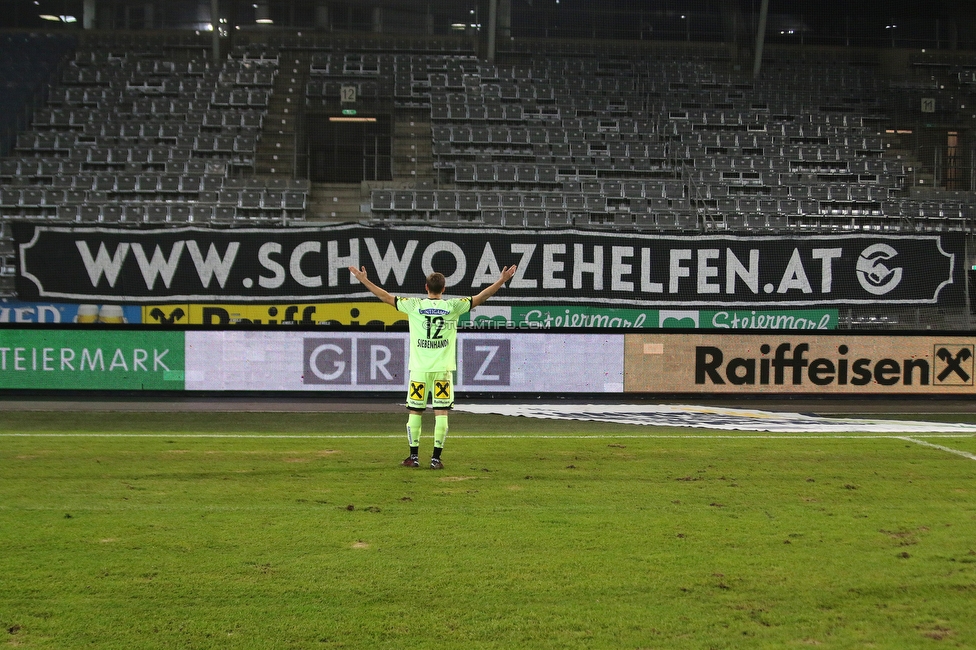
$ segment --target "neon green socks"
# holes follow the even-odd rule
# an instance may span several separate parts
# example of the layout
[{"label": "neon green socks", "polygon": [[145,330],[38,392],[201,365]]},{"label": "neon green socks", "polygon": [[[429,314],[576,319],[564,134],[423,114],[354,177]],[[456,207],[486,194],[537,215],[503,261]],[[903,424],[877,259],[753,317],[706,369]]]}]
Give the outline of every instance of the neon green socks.
[{"label": "neon green socks", "polygon": [[410,413],[408,417],[407,428],[407,434],[410,448],[418,447],[421,435],[422,423],[422,416],[417,413]]},{"label": "neon green socks", "polygon": [[434,448],[443,448],[448,431],[448,415],[435,415],[434,442]]},{"label": "neon green socks", "polygon": [[[421,414],[411,412],[409,415],[406,428],[409,445],[411,449],[411,453],[415,453],[415,449],[419,447],[422,428],[422,418]],[[435,415],[434,440],[434,444],[435,450],[443,449],[448,432],[448,415]],[[438,452],[435,457],[439,456]]]}]

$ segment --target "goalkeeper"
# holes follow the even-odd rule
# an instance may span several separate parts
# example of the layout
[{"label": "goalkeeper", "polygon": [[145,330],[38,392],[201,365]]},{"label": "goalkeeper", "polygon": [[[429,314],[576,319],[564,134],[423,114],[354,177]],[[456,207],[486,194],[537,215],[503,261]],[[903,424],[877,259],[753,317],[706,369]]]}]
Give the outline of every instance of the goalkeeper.
[{"label": "goalkeeper", "polygon": [[445,276],[438,272],[431,273],[426,280],[427,298],[405,298],[392,295],[369,280],[365,268],[348,267],[356,279],[381,300],[407,315],[410,335],[409,379],[406,405],[408,409],[407,434],[410,449],[409,456],[401,463],[405,467],[419,467],[419,447],[422,419],[429,397],[434,409],[435,418],[433,454],[430,463],[431,469],[443,469],[441,456],[448,430],[448,413],[453,405],[453,373],[456,369],[456,347],[457,321],[460,316],[485,302],[515,275],[515,265],[503,269],[498,279],[475,296],[446,299],[442,297],[446,286]]}]

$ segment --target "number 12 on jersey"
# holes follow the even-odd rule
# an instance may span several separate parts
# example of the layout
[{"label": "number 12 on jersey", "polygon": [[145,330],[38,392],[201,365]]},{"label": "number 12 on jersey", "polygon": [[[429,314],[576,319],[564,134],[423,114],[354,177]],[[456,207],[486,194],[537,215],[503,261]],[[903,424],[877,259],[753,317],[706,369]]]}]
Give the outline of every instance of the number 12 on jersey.
[{"label": "number 12 on jersey", "polygon": [[426,323],[425,327],[428,339],[442,339],[441,333],[444,326],[444,318],[440,316],[425,316]]}]

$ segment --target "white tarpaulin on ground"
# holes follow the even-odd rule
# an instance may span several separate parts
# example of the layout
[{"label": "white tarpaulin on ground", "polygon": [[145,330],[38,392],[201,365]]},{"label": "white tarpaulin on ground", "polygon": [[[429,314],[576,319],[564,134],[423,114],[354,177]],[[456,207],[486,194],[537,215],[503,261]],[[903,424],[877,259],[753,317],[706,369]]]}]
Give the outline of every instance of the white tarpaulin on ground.
[{"label": "white tarpaulin on ground", "polygon": [[888,420],[864,418],[835,418],[784,412],[776,412],[748,409],[689,405],[565,404],[466,404],[454,406],[456,411],[553,419],[597,421],[641,425],[787,433],[821,432],[840,433],[968,433],[976,435],[976,424]]}]

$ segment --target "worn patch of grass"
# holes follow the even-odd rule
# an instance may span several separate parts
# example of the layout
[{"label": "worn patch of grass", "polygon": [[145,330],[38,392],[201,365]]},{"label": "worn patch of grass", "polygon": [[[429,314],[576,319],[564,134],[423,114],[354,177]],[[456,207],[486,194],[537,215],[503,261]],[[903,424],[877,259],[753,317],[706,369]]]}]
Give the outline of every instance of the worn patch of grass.
[{"label": "worn patch of grass", "polygon": [[[896,439],[718,438],[639,439],[620,435],[689,432],[582,422],[562,422],[454,414],[443,472],[401,468],[403,416],[381,414],[232,414],[4,413],[0,433],[153,434],[161,437],[0,437],[0,646],[35,648],[597,648],[970,647],[976,643],[976,461]],[[264,438],[257,436],[322,434],[390,437]],[[938,444],[972,450],[973,439],[939,439]],[[187,438],[200,434],[249,434],[239,438]],[[431,422],[427,422],[423,451],[429,451]]]}]

